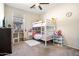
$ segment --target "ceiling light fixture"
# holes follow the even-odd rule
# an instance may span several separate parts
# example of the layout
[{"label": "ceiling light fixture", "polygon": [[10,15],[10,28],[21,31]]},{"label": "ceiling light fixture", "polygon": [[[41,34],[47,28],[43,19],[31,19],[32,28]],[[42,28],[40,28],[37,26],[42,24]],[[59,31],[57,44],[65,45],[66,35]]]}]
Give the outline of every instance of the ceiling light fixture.
[{"label": "ceiling light fixture", "polygon": [[36,3],[35,5],[36,7],[39,6],[39,3]]}]

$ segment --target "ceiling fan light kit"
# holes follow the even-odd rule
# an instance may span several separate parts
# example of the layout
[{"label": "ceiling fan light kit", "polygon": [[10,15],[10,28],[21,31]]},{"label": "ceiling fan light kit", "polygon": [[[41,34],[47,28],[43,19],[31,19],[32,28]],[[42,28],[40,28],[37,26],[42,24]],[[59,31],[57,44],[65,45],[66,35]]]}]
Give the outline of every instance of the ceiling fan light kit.
[{"label": "ceiling fan light kit", "polygon": [[39,3],[36,3],[35,5],[36,7],[39,6]]}]

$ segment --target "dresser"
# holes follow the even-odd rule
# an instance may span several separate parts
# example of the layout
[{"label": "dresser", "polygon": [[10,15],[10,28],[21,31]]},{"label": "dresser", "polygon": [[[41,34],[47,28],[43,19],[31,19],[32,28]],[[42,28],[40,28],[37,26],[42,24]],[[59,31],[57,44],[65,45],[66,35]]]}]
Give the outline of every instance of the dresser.
[{"label": "dresser", "polygon": [[2,55],[12,53],[12,52],[11,39],[11,28],[0,28],[0,55]]}]

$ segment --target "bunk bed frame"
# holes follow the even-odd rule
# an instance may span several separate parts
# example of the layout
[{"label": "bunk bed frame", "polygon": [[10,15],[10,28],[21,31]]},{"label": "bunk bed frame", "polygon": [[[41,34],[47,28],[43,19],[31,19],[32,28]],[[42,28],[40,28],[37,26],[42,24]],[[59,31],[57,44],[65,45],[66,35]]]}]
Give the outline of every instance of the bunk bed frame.
[{"label": "bunk bed frame", "polygon": [[[34,30],[42,32],[40,33],[42,36],[41,40],[45,41],[45,46],[47,46],[47,41],[52,40],[52,35],[54,35],[54,32],[56,30],[56,24],[53,23],[53,24],[51,20],[45,20],[44,22],[43,21],[35,22],[35,23],[33,23],[32,28],[38,28],[37,30],[36,29],[33,29]],[[41,28],[39,29],[39,28]]]}]

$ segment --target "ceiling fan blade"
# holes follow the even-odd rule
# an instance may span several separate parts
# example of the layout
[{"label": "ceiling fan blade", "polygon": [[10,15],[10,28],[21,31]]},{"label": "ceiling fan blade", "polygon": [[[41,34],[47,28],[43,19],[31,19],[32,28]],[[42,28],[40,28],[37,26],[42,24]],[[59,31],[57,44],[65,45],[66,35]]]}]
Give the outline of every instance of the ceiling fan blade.
[{"label": "ceiling fan blade", "polygon": [[42,7],[40,5],[38,6],[41,11],[42,9]]},{"label": "ceiling fan blade", "polygon": [[48,3],[38,3],[41,4],[50,4]]},{"label": "ceiling fan blade", "polygon": [[35,5],[34,3],[34,5],[29,8],[33,8]]}]

